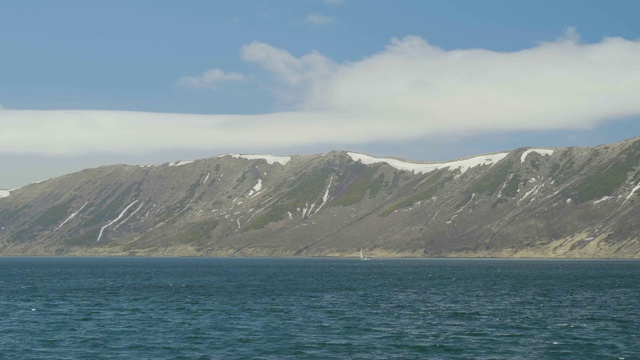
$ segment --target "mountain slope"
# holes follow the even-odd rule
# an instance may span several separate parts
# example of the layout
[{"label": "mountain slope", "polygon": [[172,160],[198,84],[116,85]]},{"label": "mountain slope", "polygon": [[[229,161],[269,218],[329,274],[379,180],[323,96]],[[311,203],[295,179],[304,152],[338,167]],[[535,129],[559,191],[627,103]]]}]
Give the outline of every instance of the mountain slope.
[{"label": "mountain slope", "polygon": [[417,163],[398,159],[382,159],[354,153],[334,152],[322,155],[282,157],[226,155],[190,162],[177,162],[145,167],[120,165],[89,169],[0,194],[0,255],[172,255],[261,256],[354,256],[361,247],[371,256],[636,257],[640,257],[640,226],[637,222],[640,187],[640,138],[620,143],[589,148],[521,149],[438,164]]}]

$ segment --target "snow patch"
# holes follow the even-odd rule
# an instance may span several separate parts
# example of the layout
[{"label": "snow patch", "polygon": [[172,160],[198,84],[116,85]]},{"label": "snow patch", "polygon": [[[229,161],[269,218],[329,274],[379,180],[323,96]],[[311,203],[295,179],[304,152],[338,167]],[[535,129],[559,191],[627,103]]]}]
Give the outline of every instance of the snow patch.
[{"label": "snow patch", "polygon": [[546,149],[527,149],[521,156],[521,163],[525,163],[524,162],[529,154],[534,152],[539,154],[542,156],[552,155],[554,152],[554,150]]},{"label": "snow patch", "polygon": [[210,173],[208,173],[204,181],[203,180],[203,184],[207,184],[206,183],[210,176]]},{"label": "snow patch", "polygon": [[604,196],[604,197],[600,199],[593,202],[593,205],[595,205],[601,202],[607,201],[608,200],[613,198],[610,196]]},{"label": "snow patch", "polygon": [[45,182],[49,180],[51,180],[51,178],[46,179],[37,181],[35,181],[31,182],[30,185],[35,184],[37,184]]},{"label": "snow patch", "polygon": [[323,194],[322,202],[320,205],[313,214],[317,213],[323,206],[327,201],[329,196],[329,191],[332,184],[333,176],[332,176],[326,190],[324,196]]},{"label": "snow patch", "polygon": [[111,221],[101,228],[97,239],[96,242],[99,242],[103,234],[103,231],[108,227],[114,224],[122,218],[129,208],[130,208],[138,202],[138,200],[136,200],[125,208],[119,215],[117,218]]},{"label": "snow patch", "polygon": [[117,228],[127,221],[141,209],[144,204],[144,202],[140,204],[138,208],[131,213],[127,218],[118,224],[116,225],[114,229]]},{"label": "snow patch", "polygon": [[[534,188],[527,192],[525,194],[517,203],[518,206],[524,200],[531,194],[536,195],[542,186],[545,186],[543,185],[545,184],[541,185],[534,186]],[[530,201],[532,201],[536,198],[534,198]]]},{"label": "snow patch", "polygon": [[500,153],[484,155],[471,158],[442,163],[419,163],[409,162],[391,158],[378,158],[358,153],[348,152],[347,154],[351,157],[353,161],[361,161],[363,164],[368,165],[379,163],[385,163],[397,169],[402,170],[411,171],[417,174],[427,173],[436,170],[444,168],[455,169],[460,169],[461,173],[465,172],[469,169],[479,165],[492,165],[498,162],[508,155],[508,153]]},{"label": "snow patch", "polygon": [[260,160],[260,159],[264,160],[269,164],[273,164],[277,162],[282,165],[286,165],[291,159],[290,157],[286,156],[261,155],[252,155],[230,154],[224,154],[217,157],[230,156],[234,158],[243,158],[249,160]]},{"label": "snow patch", "polygon": [[195,161],[178,161],[174,162],[171,162],[167,165],[171,167],[176,166],[181,166],[192,163]]},{"label": "snow patch", "polygon": [[85,203],[80,209],[73,213],[57,227],[54,231],[59,229],[60,228],[66,223],[77,215],[88,203],[89,202],[85,202]]},{"label": "snow patch", "polygon": [[626,203],[637,190],[640,189],[640,181],[632,190],[630,194],[626,197],[622,204],[623,206],[625,202]]},{"label": "snow patch", "polygon": [[247,196],[250,197],[257,195],[258,193],[262,188],[262,179],[259,179],[257,184],[250,190]]},{"label": "snow patch", "polygon": [[510,181],[513,176],[513,173],[511,173],[505,181],[502,186],[498,194],[498,197],[500,197],[502,196],[502,192],[506,186],[509,181]]},{"label": "snow patch", "polygon": [[458,213],[462,211],[465,207],[473,201],[475,197],[475,193],[472,193],[472,195],[470,199],[467,203],[454,213],[454,217],[453,215],[452,219],[456,217]]},{"label": "snow patch", "polygon": [[0,198],[4,198],[10,196],[10,191],[6,190],[0,190]]},{"label": "snow patch", "polygon": [[324,195],[323,196],[323,202],[324,204],[327,200],[329,195],[329,190],[332,183],[333,177],[333,175],[330,179],[329,185],[328,186],[326,190]]}]

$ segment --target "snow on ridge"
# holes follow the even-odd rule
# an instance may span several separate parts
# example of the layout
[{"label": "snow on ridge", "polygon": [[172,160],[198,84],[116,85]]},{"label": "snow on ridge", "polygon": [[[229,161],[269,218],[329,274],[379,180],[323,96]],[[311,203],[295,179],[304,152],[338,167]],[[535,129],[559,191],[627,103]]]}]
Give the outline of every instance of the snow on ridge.
[{"label": "snow on ridge", "polygon": [[554,152],[554,150],[548,149],[529,149],[525,151],[524,151],[522,155],[521,156],[521,163],[524,163],[525,159],[526,160],[527,155],[533,152],[540,154],[542,156],[552,155]]},{"label": "snow on ridge", "polygon": [[171,167],[176,166],[181,166],[195,162],[191,160],[192,161],[179,161],[171,162],[167,165]]},{"label": "snow on ridge", "polygon": [[262,155],[253,155],[231,154],[225,154],[217,157],[228,156],[235,158],[243,158],[249,160],[257,160],[264,159],[267,163],[271,165],[277,162],[282,165],[286,165],[291,159],[291,157],[285,156]]},{"label": "snow on ridge", "polygon": [[444,163],[417,163],[404,161],[392,158],[378,158],[367,155],[350,152],[346,153],[351,157],[353,161],[361,161],[363,164],[368,165],[379,163],[385,163],[397,169],[402,170],[410,171],[421,174],[444,168],[455,169],[460,169],[461,173],[465,172],[469,169],[479,165],[492,165],[498,162],[508,155],[508,153],[497,153],[478,156],[470,158],[452,161]]},{"label": "snow on ridge", "polygon": [[[22,187],[18,187],[6,190],[4,189],[0,189],[0,199],[2,198],[9,197],[11,192],[21,189],[23,186]],[[47,179],[31,182],[27,185],[32,185],[42,183],[50,180],[53,178],[49,178]]]}]

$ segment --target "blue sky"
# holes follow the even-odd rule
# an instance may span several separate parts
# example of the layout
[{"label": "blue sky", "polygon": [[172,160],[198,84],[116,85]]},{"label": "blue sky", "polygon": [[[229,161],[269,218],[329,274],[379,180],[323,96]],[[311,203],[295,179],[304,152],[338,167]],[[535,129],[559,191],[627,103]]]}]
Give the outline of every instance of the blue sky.
[{"label": "blue sky", "polygon": [[[438,161],[525,146],[543,147],[584,146],[619,141],[640,134],[640,109],[631,100],[640,98],[640,47],[639,2],[633,1],[386,1],[358,0],[204,1],[0,1],[0,182],[0,188],[9,188],[88,167],[114,163],[144,163],[206,157],[226,152],[287,154],[320,152],[339,149],[428,161]],[[174,114],[164,120],[153,116],[157,113]]]}]

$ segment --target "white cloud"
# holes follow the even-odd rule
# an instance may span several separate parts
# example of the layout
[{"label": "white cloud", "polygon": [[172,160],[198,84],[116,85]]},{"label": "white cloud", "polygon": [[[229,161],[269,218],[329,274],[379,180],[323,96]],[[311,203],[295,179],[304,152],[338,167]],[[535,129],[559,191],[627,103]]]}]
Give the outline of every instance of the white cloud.
[{"label": "white cloud", "polygon": [[334,73],[336,69],[336,64],[330,59],[316,51],[310,53],[297,58],[285,50],[276,48],[268,44],[255,41],[242,47],[241,55],[244,60],[250,62],[257,63],[276,76],[279,80],[288,85],[293,86],[301,85],[306,82],[312,82]]},{"label": "white cloud", "polygon": [[333,18],[329,17],[319,14],[310,14],[305,18],[305,22],[308,23],[316,25],[323,25],[331,23],[335,21]]},{"label": "white cloud", "polygon": [[51,111],[5,110],[0,113],[0,153],[72,154],[94,152],[140,153],[165,149],[199,149],[224,152],[228,150],[247,152],[321,144],[352,144],[471,134],[475,135],[491,132],[590,128],[601,122],[640,114],[640,42],[616,38],[606,38],[595,44],[580,44],[576,32],[571,29],[557,41],[541,43],[531,48],[513,52],[498,52],[480,49],[445,50],[431,45],[421,38],[413,36],[393,40],[385,49],[361,60],[339,64],[316,51],[298,57],[265,43],[254,42],[242,47],[242,59],[260,65],[282,85],[281,90],[296,100],[290,112],[255,115],[199,115],[96,111]]},{"label": "white cloud", "polygon": [[340,65],[335,72],[311,84],[302,109],[364,116],[381,121],[394,121],[398,127],[409,128],[420,134],[506,130],[538,130],[581,128],[590,127],[601,121],[640,114],[640,42],[609,37],[596,44],[579,44],[574,30],[569,29],[567,35],[553,43],[542,43],[533,48],[508,53],[477,49],[447,51],[429,44],[421,38],[413,36],[394,40],[382,51],[360,61]]},{"label": "white cloud", "polygon": [[211,69],[197,76],[187,76],[183,77],[179,80],[179,84],[190,87],[216,89],[221,82],[244,82],[246,79],[244,75],[234,72],[230,72],[226,73],[219,69],[215,68],[216,69]]},{"label": "white cloud", "polygon": [[283,86],[274,88],[279,99],[286,102],[301,101],[306,95],[305,90],[322,79],[335,73],[337,69],[337,64],[330,59],[316,51],[313,51],[297,58],[285,50],[277,48],[265,43],[255,41],[242,47],[241,54],[243,60],[249,62],[258,64],[274,76],[278,84]]}]

